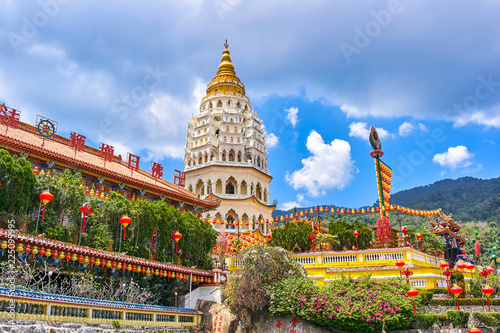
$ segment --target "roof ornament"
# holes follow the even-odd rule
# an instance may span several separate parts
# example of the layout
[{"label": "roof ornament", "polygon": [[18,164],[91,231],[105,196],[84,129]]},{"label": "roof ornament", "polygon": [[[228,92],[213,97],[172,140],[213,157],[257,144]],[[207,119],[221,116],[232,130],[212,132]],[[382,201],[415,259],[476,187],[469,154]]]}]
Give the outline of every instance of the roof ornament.
[{"label": "roof ornament", "polygon": [[227,50],[228,47],[227,39],[226,37],[225,44],[224,45]]}]

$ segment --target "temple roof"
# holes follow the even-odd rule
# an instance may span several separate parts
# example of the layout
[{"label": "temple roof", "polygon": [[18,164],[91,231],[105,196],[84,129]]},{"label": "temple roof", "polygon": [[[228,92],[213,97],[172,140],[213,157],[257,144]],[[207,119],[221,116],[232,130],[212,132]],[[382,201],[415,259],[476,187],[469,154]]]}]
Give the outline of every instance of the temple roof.
[{"label": "temple roof", "polygon": [[[64,167],[81,170],[106,179],[118,184],[122,183],[138,189],[142,189],[160,196],[164,196],[168,198],[204,208],[214,208],[220,205],[220,201],[208,201],[200,199],[192,193],[163,179],[155,177],[143,170],[131,171],[125,162],[118,156],[113,156],[112,161],[104,161],[99,155],[99,150],[85,145],[80,152],[69,146],[70,140],[66,138],[56,135],[49,139],[44,139],[33,126],[19,122],[18,128],[9,127],[6,135],[0,135],[0,147],[19,153],[26,153],[30,156],[46,162],[51,161]],[[3,132],[5,126],[0,126]]]}]

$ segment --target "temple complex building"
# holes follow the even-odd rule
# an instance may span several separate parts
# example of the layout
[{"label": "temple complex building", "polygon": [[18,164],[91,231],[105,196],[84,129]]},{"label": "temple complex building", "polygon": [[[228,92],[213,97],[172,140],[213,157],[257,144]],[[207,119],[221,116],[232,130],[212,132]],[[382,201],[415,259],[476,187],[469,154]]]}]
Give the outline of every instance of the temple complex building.
[{"label": "temple complex building", "polygon": [[230,234],[247,229],[253,231],[259,228],[262,235],[269,232],[267,221],[271,220],[271,215],[276,205],[270,203],[269,185],[272,178],[267,167],[266,130],[262,122],[254,111],[249,99],[245,94],[245,87],[235,73],[226,42],[221,61],[216,75],[207,86],[206,95],[201,101],[199,113],[192,118],[188,125],[185,151],[184,166],[186,188],[203,199],[220,200],[221,204],[216,210],[204,213],[203,217],[213,221],[215,229],[225,228]]}]

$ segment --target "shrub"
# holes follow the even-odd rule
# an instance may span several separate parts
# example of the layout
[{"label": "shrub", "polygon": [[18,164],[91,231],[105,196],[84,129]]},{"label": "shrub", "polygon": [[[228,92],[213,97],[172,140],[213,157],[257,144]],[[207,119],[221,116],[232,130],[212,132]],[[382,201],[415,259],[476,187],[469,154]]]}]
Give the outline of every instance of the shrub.
[{"label": "shrub", "polygon": [[474,312],[473,314],[473,318],[488,327],[496,327],[500,326],[500,322],[492,313]]},{"label": "shrub", "polygon": [[449,325],[449,321],[446,315],[437,315],[437,320],[440,326],[447,326]]},{"label": "shrub", "polygon": [[447,288],[433,288],[429,289],[426,289],[426,291],[432,292],[434,294],[447,294],[448,292]]},{"label": "shrub", "polygon": [[432,292],[423,290],[424,291],[420,291],[418,296],[417,296],[416,300],[424,306],[427,306],[432,299],[433,298],[433,294]]},{"label": "shrub", "polygon": [[[483,306],[487,305],[487,300],[484,298],[459,298],[459,303],[461,306],[470,305],[476,305]],[[431,299],[429,304],[435,306],[456,306],[456,301],[455,297],[450,299]],[[490,304],[493,305],[500,305],[500,299],[498,299],[490,298]]]},{"label": "shrub", "polygon": [[449,310],[446,313],[447,319],[452,323],[454,328],[465,327],[469,326],[468,325],[469,317],[470,313],[465,311],[461,311]]},{"label": "shrub", "polygon": [[122,326],[118,320],[114,320],[113,322],[113,326],[116,328],[120,328]]},{"label": "shrub", "polygon": [[418,314],[416,317],[416,322],[420,323],[423,326],[427,329],[430,329],[438,319],[438,315],[437,315],[433,313],[428,313],[424,314]]},{"label": "shrub", "polygon": [[356,279],[344,278],[332,281],[330,286],[316,286],[306,278],[292,276],[272,285],[269,289],[271,295],[269,309],[271,313],[290,315],[300,317],[314,324],[331,329],[360,332],[379,332],[383,329],[387,330],[408,329],[413,318],[413,309],[412,302],[406,295],[408,285],[397,280],[382,281],[378,280],[371,280],[367,275]]}]

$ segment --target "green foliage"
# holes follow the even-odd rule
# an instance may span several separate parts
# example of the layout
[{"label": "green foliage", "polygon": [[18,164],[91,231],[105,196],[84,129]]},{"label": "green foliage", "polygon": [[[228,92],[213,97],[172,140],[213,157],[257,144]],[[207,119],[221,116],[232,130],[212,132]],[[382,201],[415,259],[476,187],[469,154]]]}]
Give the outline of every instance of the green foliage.
[{"label": "green foliage", "polygon": [[269,243],[270,246],[279,246],[289,251],[296,252],[306,252],[311,250],[312,246],[312,241],[306,237],[312,233],[312,227],[308,224],[304,222],[293,223],[288,221],[283,228],[277,228],[272,231],[272,237]]},{"label": "green foliage", "polygon": [[448,294],[448,292],[447,288],[429,288],[431,289],[426,289],[426,291],[431,292],[434,294]]},{"label": "green foliage", "polygon": [[243,261],[243,268],[234,272],[235,278],[230,279],[224,291],[224,295],[229,306],[237,311],[248,310],[252,312],[260,310],[266,307],[269,301],[269,293],[268,289],[272,284],[277,283],[281,280],[291,276],[295,276],[307,280],[305,271],[302,265],[297,262],[290,252],[278,247],[267,247],[255,246],[241,251],[238,258]]},{"label": "green foliage", "polygon": [[329,231],[328,230],[329,234],[337,236],[340,243],[340,249],[346,248],[347,249],[351,249],[356,247],[356,239],[352,233],[356,230],[361,234],[358,238],[358,243],[359,249],[367,249],[370,247],[372,239],[372,232],[367,225],[356,220],[350,224],[344,221],[339,221],[330,223],[328,227]]},{"label": "green foliage", "polygon": [[315,244],[322,244],[326,243],[331,245],[333,249],[339,249],[340,247],[340,242],[337,235],[325,234],[318,234],[315,240]]},{"label": "green foliage", "polygon": [[429,329],[431,328],[438,319],[438,315],[437,315],[433,313],[428,313],[424,314],[418,314],[416,317],[415,321],[422,325],[424,328]]},{"label": "green foliage", "polygon": [[35,193],[35,189],[36,178],[32,171],[30,163],[24,158],[17,156],[11,156],[5,149],[0,149],[0,211],[6,212],[9,216],[18,218],[23,215],[31,213],[33,205],[37,200]]},{"label": "green foliage", "polygon": [[[432,254],[437,254],[445,250],[446,244],[441,240],[442,239],[430,231],[424,228],[420,228],[418,229],[408,229],[408,243],[413,247],[418,249],[422,249],[424,252]],[[416,233],[420,233],[423,236],[421,240],[422,242],[422,248],[420,245],[420,240],[417,245]]]},{"label": "green foliage", "polygon": [[114,320],[113,322],[113,326],[116,328],[120,328],[122,326],[118,320]]},{"label": "green foliage", "polygon": [[414,316],[411,302],[406,295],[408,285],[397,280],[382,281],[378,280],[371,280],[368,275],[357,279],[345,278],[332,281],[331,286],[316,286],[310,280],[299,277],[293,276],[275,283],[270,289],[271,297],[269,309],[271,313],[289,315],[300,317],[317,325],[331,329],[360,332],[379,332],[383,329],[390,330],[409,328],[409,324]]},{"label": "green foliage", "polygon": [[450,283],[452,288],[455,285],[457,285],[462,288],[462,293],[457,297],[460,298],[465,298],[465,286],[464,277],[463,273],[458,270],[454,270],[456,271],[453,271],[451,276],[450,279]]},{"label": "green foliage", "polygon": [[468,324],[470,314],[469,312],[463,311],[447,310],[446,313],[447,319],[452,323],[454,328],[468,327]]},{"label": "green foliage", "polygon": [[449,326],[450,324],[450,323],[446,315],[437,315],[437,319],[439,326]]},{"label": "green foliage", "polygon": [[[473,312],[473,317],[474,319],[488,327],[496,327],[500,326],[500,321],[495,317],[493,313]],[[500,315],[500,314],[496,314],[499,315]]]},{"label": "green foliage", "polygon": [[[471,305],[486,306],[487,302],[486,298],[460,298],[458,299],[460,306],[467,306]],[[435,299],[433,298],[430,302],[429,304],[435,306],[456,306],[456,300],[455,298],[445,299]],[[493,305],[500,305],[500,299],[492,298],[490,298],[490,304]]]},{"label": "green foliage", "polygon": [[433,292],[424,290],[421,290],[416,298],[416,299],[418,302],[425,306],[427,306],[433,298]]}]

